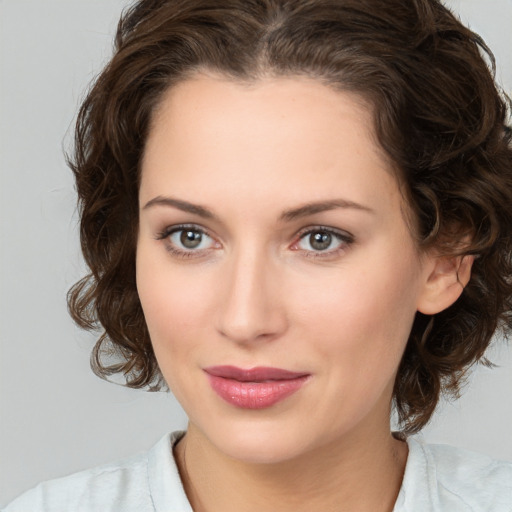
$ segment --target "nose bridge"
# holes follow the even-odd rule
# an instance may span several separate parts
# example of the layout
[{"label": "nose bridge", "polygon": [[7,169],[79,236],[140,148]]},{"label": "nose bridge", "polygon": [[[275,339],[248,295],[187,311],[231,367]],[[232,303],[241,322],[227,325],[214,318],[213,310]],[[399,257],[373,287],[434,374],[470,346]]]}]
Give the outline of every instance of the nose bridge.
[{"label": "nose bridge", "polygon": [[280,304],[276,280],[278,269],[264,249],[252,246],[248,244],[233,251],[226,263],[226,273],[222,276],[223,286],[222,302],[220,308],[218,329],[225,336],[235,341],[242,343],[264,338],[270,339],[282,332],[285,327],[285,316]]}]

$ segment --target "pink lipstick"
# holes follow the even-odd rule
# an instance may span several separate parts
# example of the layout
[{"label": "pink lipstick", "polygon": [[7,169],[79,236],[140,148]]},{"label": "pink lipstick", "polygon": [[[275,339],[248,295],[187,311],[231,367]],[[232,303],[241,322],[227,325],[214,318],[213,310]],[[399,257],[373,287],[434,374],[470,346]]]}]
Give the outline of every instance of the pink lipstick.
[{"label": "pink lipstick", "polygon": [[232,366],[212,366],[204,369],[208,377],[212,389],[225,401],[237,407],[247,409],[261,409],[269,407],[283,400],[300,389],[303,384],[307,381],[310,375],[306,373],[293,372],[277,368],[263,367],[257,367],[249,369],[243,369]]}]

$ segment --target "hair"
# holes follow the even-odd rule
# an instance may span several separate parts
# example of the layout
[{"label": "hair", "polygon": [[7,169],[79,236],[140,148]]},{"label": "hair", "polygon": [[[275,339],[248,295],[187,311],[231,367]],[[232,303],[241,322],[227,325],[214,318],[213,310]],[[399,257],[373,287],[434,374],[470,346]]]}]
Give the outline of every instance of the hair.
[{"label": "hair", "polygon": [[474,255],[472,276],[459,299],[449,308],[431,317],[417,313],[395,380],[393,399],[403,436],[419,431],[429,421],[442,394],[457,397],[467,369],[479,360],[489,364],[483,355],[497,329],[506,334],[512,327],[512,157],[511,130],[506,126],[509,105],[494,83],[494,57],[480,37],[466,27],[438,0],[198,0],[139,0],[123,13],[118,26],[113,57],[91,87],[78,113],[73,154],[67,158],[75,176],[79,200],[81,248],[90,273],[71,288],[67,297],[71,315],[81,328],[102,330],[91,356],[92,369],[103,378],[122,373],[127,386],[155,390],[166,388],[154,354],[136,288],[135,269],[140,165],[153,114],[168,87],[201,71],[219,73],[234,80],[256,81],[267,76],[309,76],[339,90],[357,93],[373,107],[375,137],[393,164],[414,219],[414,233],[419,249],[435,248],[445,255]]}]

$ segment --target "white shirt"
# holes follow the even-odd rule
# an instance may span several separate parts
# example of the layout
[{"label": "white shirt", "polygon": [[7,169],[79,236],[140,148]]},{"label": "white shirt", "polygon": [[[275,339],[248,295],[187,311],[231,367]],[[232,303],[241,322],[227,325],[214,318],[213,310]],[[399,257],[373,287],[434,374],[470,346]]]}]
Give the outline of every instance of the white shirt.
[{"label": "white shirt", "polygon": [[[42,483],[23,494],[9,505],[3,512],[193,512],[183,489],[176,464],[172,454],[172,446],[181,436],[183,432],[175,432],[165,436],[148,452],[117,463],[105,465],[66,477]],[[483,455],[444,445],[427,445],[411,438],[407,440],[409,453],[401,489],[393,512],[512,512],[512,462],[497,461]]]}]

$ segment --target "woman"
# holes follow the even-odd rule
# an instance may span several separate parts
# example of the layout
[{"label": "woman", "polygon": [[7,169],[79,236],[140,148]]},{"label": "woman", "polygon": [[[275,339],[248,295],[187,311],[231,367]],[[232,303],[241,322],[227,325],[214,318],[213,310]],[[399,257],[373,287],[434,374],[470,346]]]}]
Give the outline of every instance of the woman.
[{"label": "woman", "polygon": [[[505,126],[507,108],[478,49],[488,51],[483,42],[436,1],[267,1],[147,0],[136,3],[120,21],[114,57],[97,80],[80,110],[72,165],[80,198],[82,249],[92,273],[70,290],[69,307],[76,321],[85,329],[101,324],[104,331],[94,350],[94,370],[104,377],[122,372],[129,387],[170,388],[190,417],[187,432],[168,435],[146,455],[41,485],[18,499],[6,510],[191,510],[197,511],[308,510],[385,511],[426,510],[510,510],[512,503],[512,464],[449,448],[423,446],[410,437],[430,420],[442,392],[456,394],[468,367],[482,357],[495,330],[510,331],[512,303],[512,155],[509,130]],[[388,426],[393,403],[402,431],[393,434]]]}]

